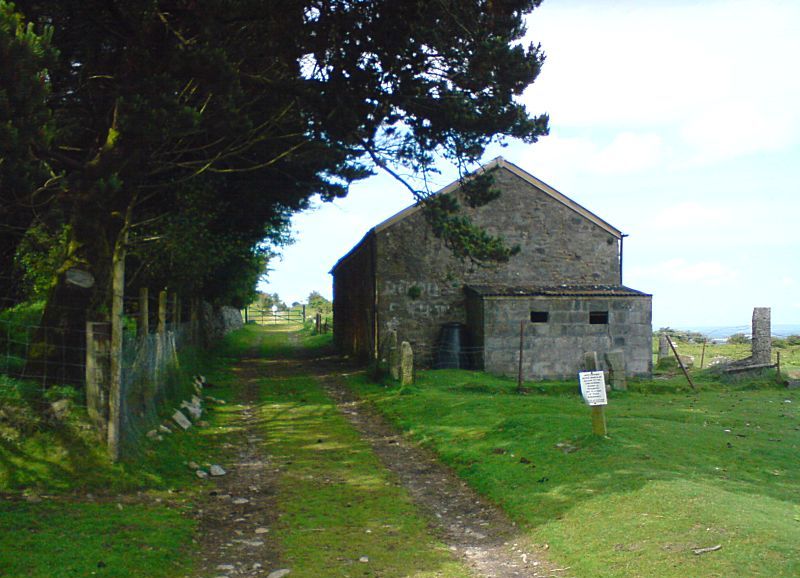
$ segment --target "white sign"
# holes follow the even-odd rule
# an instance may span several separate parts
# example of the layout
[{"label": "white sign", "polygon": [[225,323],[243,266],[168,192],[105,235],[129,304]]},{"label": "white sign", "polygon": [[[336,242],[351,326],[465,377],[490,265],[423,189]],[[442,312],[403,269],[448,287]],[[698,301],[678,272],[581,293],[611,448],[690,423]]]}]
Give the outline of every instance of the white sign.
[{"label": "white sign", "polygon": [[96,281],[90,272],[74,268],[72,268],[66,271],[65,279],[67,283],[82,288],[91,288]]},{"label": "white sign", "polygon": [[606,388],[604,380],[604,373],[601,371],[595,371],[591,372],[579,372],[579,377],[581,392],[584,399],[588,405],[593,406],[607,405]]}]

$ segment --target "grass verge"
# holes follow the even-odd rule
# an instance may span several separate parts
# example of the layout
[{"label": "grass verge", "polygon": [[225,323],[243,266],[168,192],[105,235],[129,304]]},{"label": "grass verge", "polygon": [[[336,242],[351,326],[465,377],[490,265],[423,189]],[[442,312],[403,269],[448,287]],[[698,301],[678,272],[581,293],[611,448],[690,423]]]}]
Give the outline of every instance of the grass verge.
[{"label": "grass verge", "polygon": [[[364,377],[351,377],[350,384],[410,434],[430,446],[470,484],[500,505],[527,530],[531,542],[549,544],[553,559],[578,576],[795,576],[800,574],[800,559],[796,545],[800,539],[800,469],[796,458],[800,444],[799,393],[748,383],[736,388],[719,387],[698,392],[684,392],[660,382],[662,393],[651,394],[647,383],[639,382],[640,392],[612,393],[607,410],[610,437],[602,440],[591,435],[590,412],[575,392],[577,384],[530,384],[533,395],[514,395],[514,381],[474,372],[452,370],[419,372],[417,385],[407,388],[374,384]],[[720,550],[695,556],[693,549],[721,545]]]}]

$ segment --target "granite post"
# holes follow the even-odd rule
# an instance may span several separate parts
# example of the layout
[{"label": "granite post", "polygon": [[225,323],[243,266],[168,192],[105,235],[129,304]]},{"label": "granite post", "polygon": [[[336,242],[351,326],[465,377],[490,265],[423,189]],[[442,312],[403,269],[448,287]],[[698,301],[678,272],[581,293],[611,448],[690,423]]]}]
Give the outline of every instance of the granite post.
[{"label": "granite post", "polygon": [[411,346],[407,341],[403,341],[400,350],[400,377],[401,385],[411,385],[414,380],[413,352]]}]

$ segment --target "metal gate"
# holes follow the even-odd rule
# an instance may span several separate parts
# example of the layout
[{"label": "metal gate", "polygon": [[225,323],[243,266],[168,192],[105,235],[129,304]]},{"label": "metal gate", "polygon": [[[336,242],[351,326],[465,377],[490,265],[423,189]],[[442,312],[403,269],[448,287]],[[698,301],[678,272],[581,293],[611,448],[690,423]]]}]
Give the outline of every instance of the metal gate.
[{"label": "metal gate", "polygon": [[242,312],[245,323],[253,323],[261,325],[284,324],[304,324],[306,317],[305,305],[301,309],[273,310],[266,308],[261,308],[248,306]]}]

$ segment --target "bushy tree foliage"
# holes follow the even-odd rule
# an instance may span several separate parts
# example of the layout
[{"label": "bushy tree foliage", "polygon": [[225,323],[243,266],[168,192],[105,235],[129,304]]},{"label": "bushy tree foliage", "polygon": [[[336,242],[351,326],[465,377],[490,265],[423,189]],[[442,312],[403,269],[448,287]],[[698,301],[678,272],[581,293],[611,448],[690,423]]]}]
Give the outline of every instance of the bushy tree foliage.
[{"label": "bushy tree foliage", "polygon": [[318,312],[325,314],[331,314],[333,309],[331,301],[326,298],[317,291],[312,291],[307,298],[307,313]]},{"label": "bushy tree foliage", "polygon": [[48,101],[49,94],[48,69],[55,61],[56,53],[51,44],[53,28],[44,27],[37,31],[32,23],[27,23],[14,4],[0,0],[0,307],[9,306],[22,295],[21,270],[13,264],[16,250],[28,230],[37,220],[37,216],[48,203],[48,166],[35,155],[34,150],[48,146],[53,135],[53,129]]},{"label": "bushy tree foliage", "polygon": [[[167,286],[185,295],[244,304],[252,294],[252,284],[269,256],[269,244],[284,241],[288,216],[305,207],[315,193],[328,200],[346,194],[349,184],[381,167],[402,180],[423,200],[430,192],[401,177],[409,171],[426,176],[436,155],[448,158],[465,173],[492,140],[509,136],[532,142],[547,131],[547,116],[531,117],[515,98],[535,79],[544,58],[538,46],[518,44],[524,33],[523,16],[539,4],[538,0],[446,0],[422,1],[371,0],[236,0],[27,0],[21,8],[36,27],[29,34],[58,48],[59,56],[42,76],[42,49],[22,75],[44,85],[43,94],[26,100],[38,113],[37,124],[54,128],[14,149],[16,166],[27,161],[47,169],[52,178],[31,178],[11,204],[32,204],[38,190],[48,190],[47,215],[66,230],[65,251],[48,295],[44,323],[58,328],[83,328],[86,310],[97,316],[109,310],[111,255],[127,249],[129,265],[128,285]],[[458,254],[479,259],[503,259],[510,253],[498,240],[478,232],[449,204],[430,211],[436,228]],[[64,281],[71,267],[89,271],[96,281],[92,289],[78,291]]]}]

